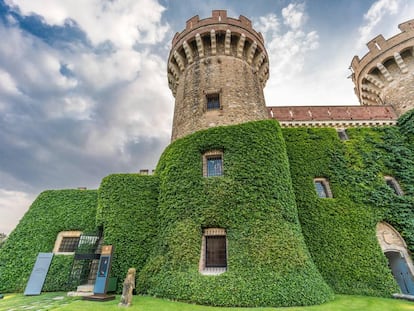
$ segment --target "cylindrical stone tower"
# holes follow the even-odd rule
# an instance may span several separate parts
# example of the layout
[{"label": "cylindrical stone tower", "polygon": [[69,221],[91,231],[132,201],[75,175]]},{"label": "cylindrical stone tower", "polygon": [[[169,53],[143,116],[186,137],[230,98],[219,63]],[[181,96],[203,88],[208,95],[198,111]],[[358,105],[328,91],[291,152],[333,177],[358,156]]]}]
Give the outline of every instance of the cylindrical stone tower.
[{"label": "cylindrical stone tower", "polygon": [[175,107],[172,134],[172,141],[201,129],[206,129],[210,127],[243,123],[249,121],[267,119],[268,115],[265,105],[263,90],[269,74],[268,58],[262,35],[253,29],[251,22],[248,18],[241,16],[237,19],[227,17],[227,12],[223,10],[213,10],[212,17],[201,20],[196,16],[187,21],[185,30],[174,36],[168,62],[168,76],[169,86],[175,97]]},{"label": "cylindrical stone tower", "polygon": [[358,56],[354,56],[351,65],[353,71],[352,78],[355,85],[355,91],[361,104],[364,105],[392,105],[399,116],[414,108],[414,19],[399,25],[400,33],[386,40],[380,34],[367,43],[369,51],[361,60]]}]

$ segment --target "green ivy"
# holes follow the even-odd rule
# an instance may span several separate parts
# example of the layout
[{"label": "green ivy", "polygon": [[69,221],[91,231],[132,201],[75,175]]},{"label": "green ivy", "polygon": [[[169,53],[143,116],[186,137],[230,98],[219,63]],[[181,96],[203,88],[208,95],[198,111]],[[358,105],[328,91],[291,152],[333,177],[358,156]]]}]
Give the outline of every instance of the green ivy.
[{"label": "green ivy", "polygon": [[135,174],[115,174],[104,178],[99,189],[98,210],[97,216],[98,224],[104,226],[104,238],[105,244],[113,245],[114,251],[111,275],[118,278],[118,289],[121,290],[123,281],[129,268],[134,267],[137,271],[141,270],[147,260],[148,254],[152,251],[154,240],[158,232],[158,214],[157,210],[158,198],[158,178],[155,176],[147,176]]},{"label": "green ivy", "polygon": [[[97,195],[97,191],[85,190],[57,190],[41,192],[9,237],[0,251],[0,291],[18,291],[22,292],[25,288],[29,277],[39,252],[52,252],[58,232],[70,230],[95,231],[95,226]],[[64,270],[59,270],[57,274],[48,276],[47,287],[51,290],[61,289],[59,284],[66,284],[70,270],[69,260],[72,256],[62,258],[63,255],[56,255],[52,262],[52,266],[64,267]]]},{"label": "green ivy", "polygon": [[[346,130],[350,139],[346,141],[340,141],[335,130],[326,128],[320,129],[305,128],[297,129],[284,129],[284,135],[287,145],[290,167],[300,220],[307,245],[318,268],[326,280],[337,293],[387,296],[399,290],[387,265],[387,260],[383,254],[376,237],[376,226],[381,220],[391,224],[403,235],[411,250],[413,249],[414,217],[412,209],[413,203],[414,168],[413,153],[406,142],[406,138],[397,127],[380,127],[378,128],[354,128]],[[328,178],[334,197],[331,199],[321,199],[316,196],[313,180],[316,176]],[[405,192],[405,196],[398,196],[385,184],[384,175],[394,176],[400,183]]]},{"label": "green ivy", "polygon": [[[159,181],[159,210],[160,228],[155,249],[138,278],[138,290],[142,293],[204,304],[227,306],[284,306],[317,304],[332,299],[332,292],[322,278],[311,259],[303,238],[297,214],[284,141],[278,122],[267,120],[226,127],[219,127],[199,132],[173,142],[162,155],[156,170]],[[198,272],[203,228],[219,227],[226,229],[228,248],[228,271],[218,276],[204,276]],[[202,176],[202,156],[204,152],[218,149],[223,151],[224,176],[206,178]]]}]

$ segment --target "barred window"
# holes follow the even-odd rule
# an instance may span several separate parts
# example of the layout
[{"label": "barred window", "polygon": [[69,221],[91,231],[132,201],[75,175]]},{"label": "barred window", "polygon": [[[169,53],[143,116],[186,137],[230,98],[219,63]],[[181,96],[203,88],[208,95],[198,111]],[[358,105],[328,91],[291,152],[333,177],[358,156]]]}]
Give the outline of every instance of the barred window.
[{"label": "barred window", "polygon": [[226,236],[206,236],[206,258],[205,267],[227,267],[226,248]]},{"label": "barred window", "polygon": [[63,237],[59,247],[58,252],[73,252],[77,249],[80,238],[81,237]]},{"label": "barred window", "polygon": [[221,155],[218,155],[214,156],[208,156],[207,159],[207,176],[221,176],[222,174],[222,159]]},{"label": "barred window", "polygon": [[207,177],[222,176],[223,174],[223,152],[220,150],[210,150],[203,155],[203,176]]},{"label": "barred window", "polygon": [[57,254],[68,255],[72,254],[77,250],[82,232],[80,231],[62,231],[58,233],[53,250],[53,253]]},{"label": "barred window", "polygon": [[219,109],[221,108],[220,101],[220,97],[218,93],[213,93],[215,94],[207,94],[206,97],[207,102],[206,105],[207,110],[214,110]]},{"label": "barred window", "polygon": [[329,182],[324,178],[315,178],[314,180],[314,184],[316,192],[319,198],[332,198],[332,193],[329,186]]},{"label": "barred window", "polygon": [[227,243],[226,230],[223,228],[207,228],[203,230],[201,251],[201,255],[200,259],[199,268],[200,273],[204,275],[218,275],[227,271]]}]

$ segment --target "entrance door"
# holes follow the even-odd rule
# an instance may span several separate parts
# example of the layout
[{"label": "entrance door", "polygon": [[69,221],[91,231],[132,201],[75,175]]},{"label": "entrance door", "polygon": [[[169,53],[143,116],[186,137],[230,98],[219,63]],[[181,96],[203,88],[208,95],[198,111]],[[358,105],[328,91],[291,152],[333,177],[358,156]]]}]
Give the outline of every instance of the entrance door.
[{"label": "entrance door", "polygon": [[389,261],[389,265],[396,280],[401,289],[402,293],[407,294],[414,295],[414,280],[412,275],[407,264],[406,259],[401,257],[401,252],[389,251],[385,253],[385,254]]}]

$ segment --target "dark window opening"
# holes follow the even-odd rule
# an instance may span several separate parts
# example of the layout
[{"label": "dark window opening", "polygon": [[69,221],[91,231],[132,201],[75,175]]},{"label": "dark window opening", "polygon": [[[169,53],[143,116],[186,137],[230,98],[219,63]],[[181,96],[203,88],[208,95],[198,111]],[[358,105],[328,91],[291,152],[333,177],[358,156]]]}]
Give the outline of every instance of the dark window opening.
[{"label": "dark window opening", "polygon": [[205,267],[227,267],[226,244],[226,236],[206,236],[206,254]]},{"label": "dark window opening", "polygon": [[212,156],[207,156],[206,161],[207,159],[207,175],[208,177],[215,176],[222,176],[223,174],[222,156],[220,155],[214,155]]},{"label": "dark window opening", "polygon": [[58,252],[75,252],[75,251],[77,248],[79,243],[80,237],[63,237],[61,242],[59,248]]},{"label": "dark window opening", "polygon": [[207,110],[211,110],[220,109],[220,101],[219,94],[208,94],[207,97]]},{"label": "dark window opening", "polygon": [[394,192],[395,194],[399,196],[403,195],[402,191],[397,181],[394,179],[390,177],[389,177],[385,179],[386,181],[387,186],[391,188]]},{"label": "dark window opening", "polygon": [[349,140],[349,138],[345,129],[341,129],[337,131],[339,137],[341,141]]}]

